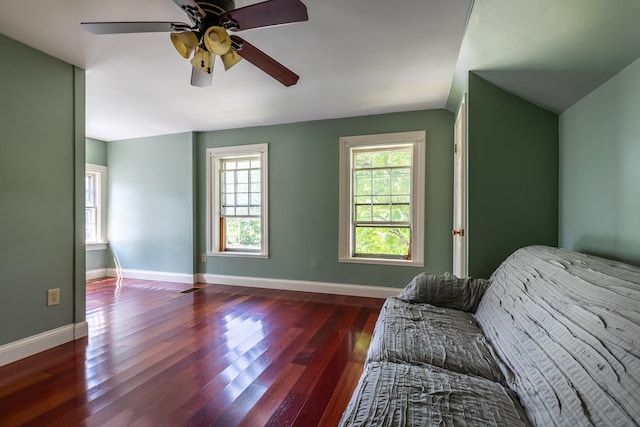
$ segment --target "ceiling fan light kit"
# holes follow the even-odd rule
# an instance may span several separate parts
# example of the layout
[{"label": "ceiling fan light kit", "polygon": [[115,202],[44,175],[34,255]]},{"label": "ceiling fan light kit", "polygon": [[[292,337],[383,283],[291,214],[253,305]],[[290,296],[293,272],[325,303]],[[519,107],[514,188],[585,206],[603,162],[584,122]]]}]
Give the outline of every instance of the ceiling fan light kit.
[{"label": "ceiling fan light kit", "polygon": [[210,53],[221,56],[227,53],[231,48],[231,40],[227,32],[224,28],[217,26],[211,26],[206,31],[203,39],[205,46]]},{"label": "ceiling fan light kit", "polygon": [[225,71],[229,69],[242,60],[242,58],[233,50],[229,50],[226,54],[222,55],[221,56],[222,61],[225,69]]},{"label": "ceiling fan light kit", "polygon": [[213,58],[212,54],[205,49],[201,48],[198,48],[194,56],[190,61],[193,67],[198,69],[203,72],[210,74],[213,72]]},{"label": "ceiling fan light kit", "polygon": [[184,58],[188,59],[198,46],[199,41],[197,37],[194,32],[188,31],[182,32],[175,32],[170,34],[170,38],[173,44],[176,49]]},{"label": "ceiling fan light kit", "polygon": [[170,37],[172,43],[180,55],[187,59],[193,54],[191,84],[199,87],[210,86],[215,56],[220,56],[226,71],[243,58],[284,85],[289,86],[296,84],[299,76],[257,48],[236,35],[230,36],[227,31],[236,31],[304,21],[308,20],[307,7],[299,0],[270,0],[236,9],[234,0],[173,0],[187,15],[192,24],[169,22],[86,22],[80,23],[84,29],[95,34],[107,34],[149,32],[171,32]]}]

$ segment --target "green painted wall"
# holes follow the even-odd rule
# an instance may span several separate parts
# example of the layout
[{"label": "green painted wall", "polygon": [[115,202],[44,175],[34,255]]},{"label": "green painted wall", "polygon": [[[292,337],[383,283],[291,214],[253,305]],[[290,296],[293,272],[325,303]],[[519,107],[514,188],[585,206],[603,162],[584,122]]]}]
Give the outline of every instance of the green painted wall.
[{"label": "green painted wall", "polygon": [[[269,181],[270,259],[256,259],[221,257],[209,257],[206,265],[200,264],[199,271],[214,274],[398,287],[404,286],[420,271],[439,273],[452,270],[452,244],[451,240],[453,155],[452,151],[454,115],[443,109],[318,121],[201,133],[197,134],[197,169],[198,253],[205,253],[206,172],[205,153],[211,147],[269,142]],[[425,268],[418,268],[338,263],[338,242],[339,140],[341,136],[385,133],[415,130],[427,130]]]},{"label": "green painted wall", "polygon": [[[0,105],[0,126],[1,131],[0,154],[0,307],[0,345],[85,319],[83,206],[84,166],[84,71],[0,35],[0,91],[2,98]],[[61,305],[46,307],[47,289],[61,288]]]},{"label": "green painted wall", "polygon": [[109,243],[112,254],[119,258],[122,268],[128,269],[190,274],[194,273],[193,231],[194,227],[193,203],[193,133],[183,133],[170,135],[108,142],[109,187],[108,222]]},{"label": "green painted wall", "polygon": [[468,149],[469,275],[476,277],[488,277],[507,256],[520,247],[533,244],[558,245],[558,116],[505,91],[470,72],[469,78],[468,125]]},{"label": "green painted wall", "polygon": [[107,151],[108,146],[106,142],[99,140],[90,138],[86,138],[86,163],[94,164],[104,166],[108,166]]},{"label": "green painted wall", "polygon": [[110,253],[108,249],[102,249],[98,250],[94,250],[86,251],[86,271],[96,270],[103,269],[108,267],[108,257]]},{"label": "green painted wall", "polygon": [[560,245],[568,249],[591,253],[640,265],[640,98],[638,94],[640,86],[640,63],[639,59],[560,115]]}]

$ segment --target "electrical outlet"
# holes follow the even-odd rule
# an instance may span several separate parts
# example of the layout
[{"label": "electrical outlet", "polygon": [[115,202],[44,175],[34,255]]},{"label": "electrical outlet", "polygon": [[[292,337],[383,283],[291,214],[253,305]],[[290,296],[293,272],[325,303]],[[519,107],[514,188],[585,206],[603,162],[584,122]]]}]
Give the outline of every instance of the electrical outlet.
[{"label": "electrical outlet", "polygon": [[208,262],[207,261],[207,255],[204,253],[202,253],[201,256],[201,261],[204,263]]},{"label": "electrical outlet", "polygon": [[51,289],[47,291],[47,306],[51,306],[60,304],[60,290],[61,289],[57,288],[55,289]]}]

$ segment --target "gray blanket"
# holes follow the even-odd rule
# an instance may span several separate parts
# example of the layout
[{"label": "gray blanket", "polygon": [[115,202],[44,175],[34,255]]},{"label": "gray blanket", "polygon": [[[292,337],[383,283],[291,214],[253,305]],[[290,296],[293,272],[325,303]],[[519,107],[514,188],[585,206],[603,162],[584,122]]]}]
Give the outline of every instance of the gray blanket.
[{"label": "gray blanket", "polygon": [[640,269],[611,261],[554,248],[537,246],[518,250],[496,270],[476,312],[476,317],[502,360],[507,383],[518,395],[531,420],[538,426],[631,426],[640,424]]}]

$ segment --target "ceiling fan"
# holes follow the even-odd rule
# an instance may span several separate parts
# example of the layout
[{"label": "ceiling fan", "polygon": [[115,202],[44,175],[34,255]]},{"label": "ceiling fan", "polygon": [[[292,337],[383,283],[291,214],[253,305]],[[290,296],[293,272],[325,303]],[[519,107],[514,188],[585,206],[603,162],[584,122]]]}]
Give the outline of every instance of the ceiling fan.
[{"label": "ceiling fan", "polygon": [[200,87],[211,86],[214,60],[216,55],[220,57],[226,71],[243,58],[287,87],[297,83],[299,76],[283,65],[237,35],[229,35],[228,31],[239,31],[249,29],[305,21],[309,20],[306,7],[300,0],[271,0],[235,9],[234,0],[173,0],[187,15],[191,23],[146,21],[147,22],[82,22],[81,25],[85,30],[95,34],[107,34],[153,32],[171,32],[170,37],[175,48],[184,58],[189,59],[192,65],[191,85]]}]

